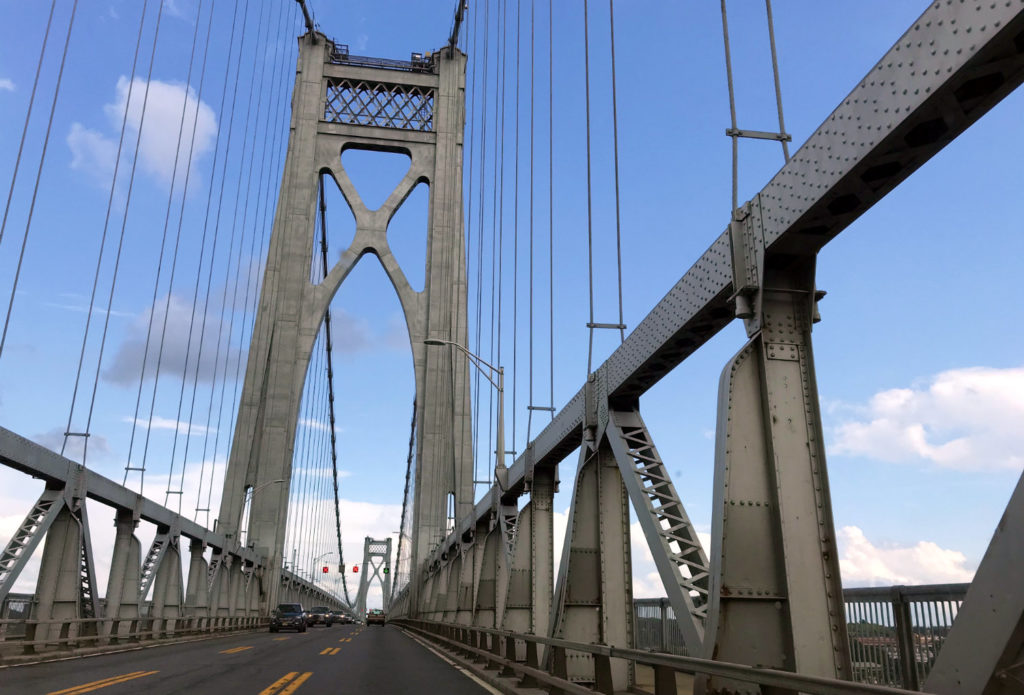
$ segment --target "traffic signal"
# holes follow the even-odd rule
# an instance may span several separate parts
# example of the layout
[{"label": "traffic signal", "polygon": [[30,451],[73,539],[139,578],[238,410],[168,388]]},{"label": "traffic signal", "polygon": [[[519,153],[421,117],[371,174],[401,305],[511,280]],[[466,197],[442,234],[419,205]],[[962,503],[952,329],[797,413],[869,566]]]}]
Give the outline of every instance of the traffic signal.
[{"label": "traffic signal", "polygon": [[329,571],[329,570],[328,566],[323,566],[322,569],[322,573],[328,573]]},{"label": "traffic signal", "polygon": [[383,573],[386,574],[390,573],[389,572],[389,567],[385,566],[383,569]]},{"label": "traffic signal", "polygon": [[358,573],[359,569],[358,565],[353,565],[353,567],[352,569],[353,573]]}]

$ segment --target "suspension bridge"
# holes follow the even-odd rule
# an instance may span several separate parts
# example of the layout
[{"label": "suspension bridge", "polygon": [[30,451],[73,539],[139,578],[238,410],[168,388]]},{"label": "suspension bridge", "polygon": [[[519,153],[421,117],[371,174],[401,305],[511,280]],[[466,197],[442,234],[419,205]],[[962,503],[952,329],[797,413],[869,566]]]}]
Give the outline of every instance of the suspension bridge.
[{"label": "suspension bridge", "polygon": [[[3,484],[0,571],[0,688],[7,692],[304,692],[318,688],[364,691],[623,693],[1024,693],[1024,498],[1019,451],[985,448],[1009,489],[978,539],[976,570],[954,583],[883,587],[844,586],[845,503],[825,462],[830,410],[820,399],[811,339],[829,278],[818,255],[920,178],[985,116],[1017,124],[1024,67],[1024,0],[936,0],[910,12],[857,73],[818,114],[783,109],[789,11],[737,3],[694,9],[692,47],[674,44],[681,29],[662,20],[678,11],[591,2],[417,3],[401,21],[435,30],[396,58],[368,56],[358,14],[316,17],[309,1],[97,4],[58,0],[18,9],[14,80],[0,74],[4,110],[7,192],[0,235],[0,459]],[[357,621],[383,607],[389,627],[346,625],[277,636],[266,630],[279,603],[323,606]],[[897,325],[938,339],[968,329],[971,308],[943,315],[903,301]],[[978,257],[1003,270],[979,304],[998,296],[1014,319],[1014,248]],[[878,236],[863,254],[846,250],[857,283],[871,283],[874,263],[896,275]],[[962,238],[930,238],[898,265],[952,251],[974,260]],[[844,360],[886,370],[874,336],[857,335],[864,349],[839,345]],[[922,429],[915,450],[949,463],[968,439],[934,447]],[[986,172],[959,171],[950,190],[967,199]],[[701,159],[701,117],[714,125],[716,165]],[[704,439],[713,464],[698,468],[682,434]],[[1013,161],[1016,134],[1001,126],[998,156]],[[801,37],[820,53],[840,27]],[[689,399],[692,383],[705,383],[713,398]],[[362,270],[378,262],[383,275],[368,285]],[[883,524],[901,511],[870,508]],[[886,395],[909,409],[910,390]],[[921,225],[922,211],[894,224]],[[986,412],[952,423],[963,430]]]}]

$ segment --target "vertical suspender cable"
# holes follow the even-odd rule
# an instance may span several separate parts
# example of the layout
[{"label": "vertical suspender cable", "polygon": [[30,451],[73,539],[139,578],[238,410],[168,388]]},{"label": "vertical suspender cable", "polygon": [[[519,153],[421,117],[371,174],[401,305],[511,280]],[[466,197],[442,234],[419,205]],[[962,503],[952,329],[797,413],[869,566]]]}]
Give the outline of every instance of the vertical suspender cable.
[{"label": "vertical suspender cable", "polygon": [[33,108],[41,70],[47,47],[56,1],[52,0],[41,47],[35,75],[18,149],[8,195],[6,202],[2,223],[0,223],[0,244],[2,244],[10,208],[19,170],[28,128]]},{"label": "vertical suspender cable", "polygon": [[[241,303],[242,311],[242,327],[239,333],[239,355],[245,354],[247,337],[251,344],[252,330],[247,329],[250,316],[255,323],[256,307],[250,305],[254,275],[251,264],[256,262],[256,230],[260,230],[259,259],[264,257],[267,234],[266,213],[271,197],[265,185],[268,178],[269,161],[277,142],[277,132],[275,131],[272,145],[269,133],[269,115],[260,137],[260,124],[262,112],[262,100],[264,87],[269,83],[271,92],[274,88],[282,61],[278,52],[274,57],[274,69],[270,80],[261,84],[260,95],[257,105],[257,119],[254,131],[254,150],[256,141],[262,142],[260,177],[256,187],[257,201],[253,217],[254,231],[251,237],[248,255],[249,266],[245,273],[245,296]],[[235,420],[243,380],[242,369],[243,359],[235,359],[234,393],[229,412]],[[277,36],[283,32],[283,5],[278,5]],[[234,432],[231,428],[226,443],[226,450],[230,453]],[[248,210],[248,202],[252,189],[251,180],[243,207]],[[254,283],[259,286],[259,279]]]},{"label": "vertical suspender cable", "polygon": [[518,300],[519,206],[520,92],[520,61],[521,14],[522,0],[516,0],[515,96],[513,100],[515,104],[514,133],[514,192],[513,237],[513,287],[512,294],[513,302],[512,317],[513,321],[512,340],[512,377],[511,448],[514,457],[516,437],[517,386],[518,376],[517,362],[518,352]]},{"label": "vertical suspender cable", "polygon": [[[467,321],[469,313],[469,287],[471,280],[470,266],[473,237],[472,214],[474,200],[473,195],[473,190],[475,155],[475,106],[476,100],[477,62],[475,58],[475,50],[477,42],[478,21],[474,12],[474,18],[472,32],[467,32],[467,53],[471,58],[468,63],[467,68],[469,88],[469,139],[468,168],[464,188],[468,190],[468,195],[466,201],[465,224],[466,271],[467,293]],[[471,437],[473,444],[473,452],[472,456],[474,463],[472,488],[474,502],[476,486],[478,461],[475,454],[476,434],[477,429],[475,419],[471,424],[472,428]],[[471,388],[467,379],[466,388]],[[467,327],[467,343],[469,338],[469,332]]]},{"label": "vertical suspender cable", "polygon": [[[199,265],[196,272],[189,326],[187,338],[182,383],[180,388],[176,420],[181,421],[185,389],[188,378],[189,365],[192,354],[192,344],[198,307],[203,264],[206,254],[209,225],[220,144],[223,128],[218,126],[213,148],[214,156],[204,215],[203,229],[200,242]],[[206,312],[204,308],[196,356],[182,465],[182,477],[184,475],[193,426],[194,413],[203,348],[203,339],[205,334]],[[231,64],[231,57],[234,50],[238,8],[237,2],[233,14],[219,110],[222,114],[226,101]],[[214,233],[211,247],[209,272],[211,274],[216,255],[217,237]],[[200,462],[200,490],[205,471],[205,460]],[[176,427],[172,447],[172,457],[177,447],[178,431]],[[221,177],[226,172],[227,156],[225,152]],[[195,509],[197,514],[202,500],[197,494]],[[233,118],[233,105],[228,120],[230,133],[230,123]],[[211,23],[213,11],[216,7],[211,7]]]},{"label": "vertical suspender cable", "polygon": [[[481,126],[481,162],[479,174],[478,244],[476,322],[476,342],[474,353],[478,355],[482,352],[483,257],[483,242],[485,199],[484,189],[486,161],[489,60],[490,31],[489,16],[490,3],[484,3],[483,59]],[[480,428],[479,424],[481,375],[479,370],[474,370],[474,426],[476,433],[474,437],[474,459],[477,459]]]},{"label": "vertical suspender cable", "polygon": [[529,258],[528,281],[529,303],[528,400],[526,437],[527,444],[531,441],[531,429],[534,400],[534,295],[533,291],[534,275],[534,162],[535,151],[534,147],[535,103],[535,58],[534,54],[535,0],[530,0],[530,114],[529,118],[530,164],[529,191]]},{"label": "vertical suspender cable", "polygon": [[738,142],[736,110],[729,38],[726,5],[726,0],[721,0],[721,8],[728,91],[729,95],[732,149],[732,181],[731,216],[738,207]]},{"label": "vertical suspender cable", "polygon": [[620,342],[624,342],[625,333],[623,307],[623,295],[621,234],[619,158],[617,115],[616,67],[615,58],[614,16],[614,0],[609,0],[610,51],[613,124],[614,174],[615,196],[616,226],[616,249],[618,293],[618,320],[620,336]]},{"label": "vertical suspender cable", "polygon": [[590,93],[589,64],[589,35],[588,0],[584,0],[584,34],[585,70],[586,132],[587,184],[587,228],[588,262],[589,318],[587,371],[588,378],[592,370],[594,327],[593,253],[592,195],[591,138]]},{"label": "vertical suspender cable", "polygon": [[[162,15],[163,3],[161,2],[157,15],[141,111],[129,179],[128,189],[122,219],[119,239],[107,302],[107,307],[97,360],[85,431],[90,431],[98,387],[98,383],[109,326],[109,321],[125,237],[128,214],[130,207],[142,134],[145,124],[146,110]],[[130,100],[135,83],[129,85],[126,99]],[[87,450],[88,440],[86,437],[85,447]],[[83,450],[83,464],[86,457]]]},{"label": "vertical suspender cable", "polygon": [[[38,193],[39,185],[48,147],[56,105],[59,97],[64,68],[78,4],[77,0],[73,4],[56,83],[41,154],[28,213],[25,230],[17,264],[9,302],[2,332],[0,336],[0,358],[2,356],[21,272],[32,220]],[[83,450],[83,463],[85,458]]]},{"label": "vertical suspender cable", "polygon": [[[130,466],[142,395],[149,355],[158,295],[162,273],[179,164],[187,110],[189,92],[199,34],[202,0],[198,4],[188,70],[185,85],[174,159],[162,234],[147,327],[136,402],[132,420],[132,426],[126,465],[125,480]],[[168,288],[168,296],[163,323],[156,374],[154,378],[153,394],[142,462],[140,468],[139,494],[144,495],[144,479],[146,467],[146,456],[152,425],[153,407],[159,382],[159,364],[162,358],[166,322],[177,261],[178,244],[180,240],[180,227],[176,243]],[[186,167],[191,169],[191,150]],[[198,120],[199,104],[197,100],[196,119]]]},{"label": "vertical suspender cable", "polygon": [[[280,152],[278,146],[279,141],[281,108],[276,112],[272,138],[267,133],[270,128],[269,121],[264,130],[261,178],[257,191],[258,197],[257,212],[256,216],[260,218],[256,227],[262,230],[259,256],[254,256],[255,237],[254,233],[250,249],[250,262],[254,262],[258,258],[265,258],[268,232],[267,223],[267,212],[273,200],[269,187],[274,172],[280,171]],[[250,336],[250,345],[254,331],[260,280],[254,280],[255,272],[250,268],[246,275],[246,293],[243,305],[243,327],[239,341],[245,342],[245,336]],[[284,103],[282,96],[284,80],[278,77],[286,71],[280,69],[286,62],[281,55],[281,50],[276,50],[274,58],[274,69],[270,84],[272,90],[276,84],[278,103]],[[243,381],[242,370],[243,359],[237,359],[236,364],[234,398],[229,412],[236,415]],[[281,5],[279,9],[277,35],[283,34],[287,25]],[[228,432],[226,448],[229,453],[233,443],[234,429]],[[247,331],[245,317],[252,317],[253,327]],[[273,161],[269,162],[267,152],[267,142],[269,142],[270,157]],[[254,283],[257,287],[255,292],[250,292]],[[263,193],[258,195],[261,188]]]},{"label": "vertical suspender cable", "polygon": [[[129,88],[124,110],[106,210],[89,305],[72,394],[65,434],[60,454],[64,453],[67,443],[77,399],[86,348],[96,296],[114,198],[115,186],[120,165],[132,90]],[[140,17],[129,85],[134,84],[145,18],[148,6],[148,0],[144,0],[142,12]]]},{"label": "vertical suspender cable", "polygon": [[[196,368],[193,377],[193,391],[189,419],[189,431],[186,436],[185,457],[188,454],[199,374],[202,363],[202,358],[211,293],[212,279],[216,258],[216,250],[224,191],[226,182],[233,134],[234,112],[237,99],[237,91],[245,43],[248,8],[248,3],[243,13],[241,38],[236,66],[236,76],[234,80],[229,79],[231,62],[229,53],[225,76],[225,89],[228,83],[233,83],[232,97],[228,120],[228,132],[222,165],[222,169],[214,228],[210,263],[208,268],[203,311],[200,320],[200,332],[197,351]],[[196,512],[200,511],[202,502],[202,492],[207,461],[206,456],[209,437],[210,415],[215,382],[211,382],[211,402],[208,408],[207,419],[201,463]],[[209,222],[210,200],[208,198],[206,218],[204,222],[204,233]],[[214,355],[214,380],[216,377],[216,368],[219,357],[219,345]],[[237,3],[235,9],[235,16],[232,26],[233,30],[237,23]],[[208,504],[205,509],[208,519],[210,510]],[[230,248],[226,263],[230,264]],[[212,197],[213,185],[209,190]]]},{"label": "vertical suspender cable", "polygon": [[[222,292],[220,325],[218,332],[217,352],[219,356],[221,339],[228,303],[228,275],[233,276],[231,295],[231,304],[237,301],[238,278],[240,274],[242,250],[244,244],[248,219],[248,203],[252,180],[252,155],[248,168],[245,164],[246,154],[251,155],[255,148],[247,145],[250,120],[252,113],[252,99],[256,81],[255,59],[263,40],[264,18],[265,5],[260,12],[255,46],[252,59],[253,69],[249,77],[250,87],[246,105],[246,116],[243,127],[243,150],[239,158],[239,167],[232,221],[232,230],[225,274],[224,291]],[[235,325],[234,311],[228,321],[228,330],[224,353],[224,370],[220,383],[220,387],[213,455],[215,460],[221,437],[225,394]],[[244,169],[248,169],[248,177],[246,183],[246,195],[243,205],[244,210],[234,272],[231,271],[231,249],[234,245],[235,231],[238,224],[239,204]],[[257,106],[257,126],[262,104],[263,88],[265,83],[261,81]],[[210,485],[208,489],[208,502],[212,495],[213,479],[216,468],[211,465],[210,474]],[[252,136],[255,141],[255,128]]]},{"label": "vertical suspender cable", "polygon": [[[554,314],[553,267],[553,212],[554,190],[553,163],[553,113],[554,109],[553,98],[553,8],[554,0],[549,0],[549,52],[548,61],[549,73],[548,77],[549,89],[548,120],[549,146],[548,150],[549,176],[548,188],[549,192],[549,247],[548,252],[549,278],[549,406],[553,407],[554,403],[553,381],[554,365],[554,343],[553,318]],[[551,409],[550,416],[553,421],[554,413]]]},{"label": "vertical suspender cable", "polygon": [[[171,291],[173,287],[178,251],[183,225],[185,209],[189,186],[199,114],[206,78],[206,69],[209,56],[210,39],[212,34],[213,8],[211,3],[205,42],[199,89],[196,98],[196,106],[189,147],[188,163],[178,216],[177,237],[174,254],[175,260],[170,276],[167,299],[165,304],[163,323],[161,330],[160,350],[157,361],[156,375],[159,380],[165,336],[170,308]],[[174,448],[177,441],[176,436],[172,447],[165,498],[165,506],[168,506],[170,494],[177,494],[179,503],[179,513],[183,490],[180,484],[174,492],[171,488],[175,469]],[[148,428],[151,432],[155,406],[156,387],[154,384],[153,399],[151,403]],[[184,386],[186,374],[182,372],[182,387]],[[146,450],[148,450],[149,435],[147,434]],[[198,26],[201,11],[197,15]],[[180,426],[176,423],[175,434]],[[182,474],[185,467],[183,461]],[[146,458],[144,453],[144,464]]]},{"label": "vertical suspender cable", "polygon": [[[771,4],[771,0],[765,0],[766,4],[766,12],[769,37],[772,61],[774,84],[777,106],[780,134],[786,134],[784,121],[779,72],[775,39],[773,17]],[[788,146],[788,142],[784,139],[780,139],[785,161],[788,161],[790,157]]]}]

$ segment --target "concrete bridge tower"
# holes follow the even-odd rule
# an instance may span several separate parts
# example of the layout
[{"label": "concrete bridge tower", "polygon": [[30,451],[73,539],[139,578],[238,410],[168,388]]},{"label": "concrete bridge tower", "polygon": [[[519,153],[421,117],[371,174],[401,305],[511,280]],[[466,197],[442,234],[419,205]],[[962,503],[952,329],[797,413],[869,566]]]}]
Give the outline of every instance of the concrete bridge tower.
[{"label": "concrete bridge tower", "polygon": [[[249,489],[266,486],[259,495],[251,495],[247,538],[257,551],[269,557],[269,577],[280,575],[290,486],[273,482],[290,480],[299,409],[313,345],[331,300],[356,263],[367,253],[377,257],[398,295],[407,324],[415,369],[417,429],[412,567],[446,534],[449,498],[454,501],[456,518],[468,514],[473,504],[471,431],[468,361],[458,350],[424,346],[427,337],[467,345],[467,289],[462,214],[462,169],[466,56],[453,46],[406,62],[355,57],[320,33],[312,31],[300,38],[288,149],[219,516],[219,529],[237,538]],[[415,292],[389,249],[387,230],[391,218],[421,181],[429,185],[428,239],[424,289]],[[327,185],[337,185],[355,216],[355,239],[319,285],[309,282],[320,176]],[[402,153],[412,160],[408,172],[379,209],[368,210],[341,163],[341,154],[349,149]],[[278,585],[272,579],[264,589],[263,606],[277,602]]]}]

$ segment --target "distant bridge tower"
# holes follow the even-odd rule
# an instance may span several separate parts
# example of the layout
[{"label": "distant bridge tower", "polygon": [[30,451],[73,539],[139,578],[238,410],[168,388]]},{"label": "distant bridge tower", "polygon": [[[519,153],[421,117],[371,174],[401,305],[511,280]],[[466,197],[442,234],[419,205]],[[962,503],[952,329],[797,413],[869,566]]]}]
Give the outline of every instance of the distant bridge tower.
[{"label": "distant bridge tower", "polygon": [[[219,516],[220,530],[237,538],[248,488],[272,486],[251,499],[247,539],[269,558],[269,579],[263,605],[276,603],[288,507],[289,485],[271,483],[290,478],[300,403],[315,338],[334,294],[362,256],[370,252],[378,257],[400,300],[408,328],[414,362],[418,427],[412,550],[412,568],[446,535],[449,494],[459,518],[472,509],[472,461],[468,362],[458,351],[423,346],[427,337],[467,344],[466,275],[462,217],[462,162],[466,56],[450,47],[412,62],[359,59],[317,31],[301,36],[287,155]],[[355,239],[319,286],[309,282],[320,175],[337,183],[356,220]],[[424,181],[430,186],[426,271],[423,291],[415,292],[389,249],[387,224],[415,186]],[[378,210],[368,210],[341,163],[341,154],[348,149],[403,153],[412,159],[409,171]]]},{"label": "distant bridge tower", "polygon": [[366,599],[369,587],[376,580],[381,586],[383,597],[383,606],[386,610],[390,604],[391,588],[391,551],[392,541],[390,537],[384,540],[373,539],[367,535],[365,540],[360,582],[356,601],[355,610],[358,617],[364,617],[366,610]]}]

